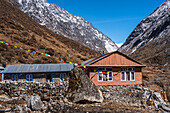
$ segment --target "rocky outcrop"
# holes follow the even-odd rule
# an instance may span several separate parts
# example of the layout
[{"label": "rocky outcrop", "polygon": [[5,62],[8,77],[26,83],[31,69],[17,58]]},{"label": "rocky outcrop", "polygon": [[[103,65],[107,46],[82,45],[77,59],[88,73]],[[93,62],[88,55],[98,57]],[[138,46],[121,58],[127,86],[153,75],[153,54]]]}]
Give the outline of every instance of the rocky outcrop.
[{"label": "rocky outcrop", "polygon": [[31,96],[29,100],[28,101],[27,106],[33,110],[34,111],[38,111],[42,109],[43,104],[39,95],[34,95],[36,96]]},{"label": "rocky outcrop", "polygon": [[150,90],[148,88],[144,88],[145,93],[144,94],[145,98],[147,99],[147,103],[149,103],[149,105],[154,105],[156,109],[157,110],[161,109],[161,108],[166,111],[170,112],[170,104],[168,102],[164,101],[162,97],[164,95],[161,95],[161,93]]},{"label": "rocky outcrop", "polygon": [[18,2],[15,0],[5,0],[14,6],[17,7],[19,6]]},{"label": "rocky outcrop", "polygon": [[66,95],[72,102],[79,103],[90,103],[99,102],[103,102],[103,97],[101,92],[89,78],[82,69],[78,68],[74,68],[71,73],[69,81],[69,85],[68,89],[66,93]]}]

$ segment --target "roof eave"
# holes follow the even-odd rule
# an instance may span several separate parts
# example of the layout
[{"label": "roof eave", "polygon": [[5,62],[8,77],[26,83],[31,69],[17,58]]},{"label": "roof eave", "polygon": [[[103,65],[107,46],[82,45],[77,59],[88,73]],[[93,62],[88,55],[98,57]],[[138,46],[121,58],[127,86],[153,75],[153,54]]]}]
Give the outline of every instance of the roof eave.
[{"label": "roof eave", "polygon": [[89,65],[86,67],[147,67],[144,65]]}]

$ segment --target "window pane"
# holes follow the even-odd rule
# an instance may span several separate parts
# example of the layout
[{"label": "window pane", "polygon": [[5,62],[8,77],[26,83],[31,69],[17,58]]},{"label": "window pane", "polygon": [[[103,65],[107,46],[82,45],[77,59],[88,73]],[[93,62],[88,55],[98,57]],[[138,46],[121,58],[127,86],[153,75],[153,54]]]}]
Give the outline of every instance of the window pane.
[{"label": "window pane", "polygon": [[106,71],[112,71],[112,68],[106,68]]},{"label": "window pane", "polygon": [[125,72],[122,72],[121,75],[121,79],[124,80],[125,80]]},{"label": "window pane", "polygon": [[12,75],[12,81],[15,81],[15,75]]},{"label": "window pane", "polygon": [[109,80],[112,80],[112,72],[110,72],[109,75]]},{"label": "window pane", "polygon": [[99,78],[98,78],[101,82],[102,78],[102,73],[99,73]]},{"label": "window pane", "polygon": [[128,68],[128,71],[131,71],[132,69],[133,68]]},{"label": "window pane", "polygon": [[98,70],[102,71],[106,70],[103,68],[98,68]]},{"label": "window pane", "polygon": [[108,74],[103,74],[103,81],[107,81],[108,80],[107,75]]},{"label": "window pane", "polygon": [[126,80],[130,81],[130,72],[126,72],[126,78],[127,76]]},{"label": "window pane", "polygon": [[134,72],[131,72],[131,80],[135,80],[135,77]]},{"label": "window pane", "polygon": [[26,80],[29,81],[33,81],[33,77],[32,74],[27,74],[26,76]]},{"label": "window pane", "polygon": [[18,75],[15,75],[16,79],[17,82],[18,80]]}]

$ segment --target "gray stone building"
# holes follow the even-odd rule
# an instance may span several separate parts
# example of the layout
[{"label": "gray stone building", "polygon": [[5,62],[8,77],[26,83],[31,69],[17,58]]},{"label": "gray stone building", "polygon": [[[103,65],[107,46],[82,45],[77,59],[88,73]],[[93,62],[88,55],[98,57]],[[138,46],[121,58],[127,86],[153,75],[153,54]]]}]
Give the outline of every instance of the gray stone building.
[{"label": "gray stone building", "polygon": [[63,82],[65,77],[66,78],[69,75],[70,71],[74,68],[73,64],[24,64],[20,65],[7,65],[3,73],[4,73],[4,80],[7,81],[16,81],[34,82]]}]

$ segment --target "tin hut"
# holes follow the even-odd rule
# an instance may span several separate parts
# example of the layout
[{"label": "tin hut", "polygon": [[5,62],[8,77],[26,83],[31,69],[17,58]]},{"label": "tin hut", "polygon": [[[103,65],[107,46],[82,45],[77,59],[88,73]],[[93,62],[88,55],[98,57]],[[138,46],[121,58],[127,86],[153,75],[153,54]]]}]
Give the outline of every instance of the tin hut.
[{"label": "tin hut", "polygon": [[83,64],[87,67],[87,71],[86,72],[91,80],[92,80],[94,84],[98,86],[103,85],[135,85],[142,84],[142,67],[145,67],[142,64],[132,59],[126,55],[118,51],[115,51],[110,53],[104,54],[96,58],[93,58],[82,63]]},{"label": "tin hut", "polygon": [[21,65],[7,65],[3,73],[4,73],[4,80],[17,81],[23,81],[27,82],[31,81],[40,82],[63,82],[65,77],[67,77],[67,76],[73,68],[74,68],[72,64],[23,64]]}]

